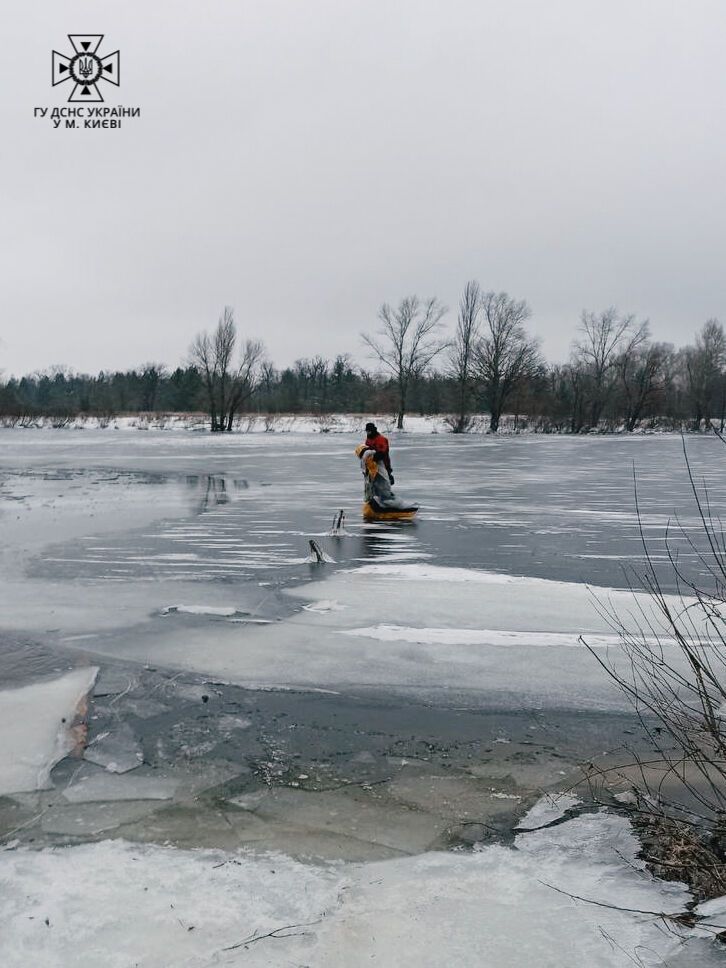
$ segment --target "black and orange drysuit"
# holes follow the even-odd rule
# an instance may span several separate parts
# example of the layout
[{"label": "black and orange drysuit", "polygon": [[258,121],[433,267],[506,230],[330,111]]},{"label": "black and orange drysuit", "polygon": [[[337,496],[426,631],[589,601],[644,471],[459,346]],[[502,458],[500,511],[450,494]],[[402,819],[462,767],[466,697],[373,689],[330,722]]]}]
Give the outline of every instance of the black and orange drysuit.
[{"label": "black and orange drysuit", "polygon": [[389,442],[387,438],[378,432],[373,436],[366,436],[365,447],[374,451],[376,460],[382,462],[390,479],[392,476],[392,471]]}]

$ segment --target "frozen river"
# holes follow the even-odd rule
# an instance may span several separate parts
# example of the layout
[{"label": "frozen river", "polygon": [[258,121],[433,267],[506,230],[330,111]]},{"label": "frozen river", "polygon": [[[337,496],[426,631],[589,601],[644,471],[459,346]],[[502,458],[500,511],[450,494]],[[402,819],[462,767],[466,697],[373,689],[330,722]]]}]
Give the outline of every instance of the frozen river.
[{"label": "frozen river", "polygon": [[[256,434],[216,437],[198,432],[110,430],[0,431],[0,676],[5,689],[0,707],[0,833],[12,843],[40,845],[96,843],[111,838],[188,848],[277,850],[310,861],[387,862],[439,848],[511,840],[514,823],[544,790],[560,793],[578,783],[582,758],[612,755],[634,731],[631,711],[578,639],[583,633],[594,649],[617,653],[617,641],[597,602],[628,613],[642,566],[642,534],[671,591],[665,536],[684,570],[697,575],[699,524],[679,437],[578,438],[399,435],[391,440],[398,493],[422,504],[417,522],[407,526],[365,525],[360,517],[362,483],[351,435]],[[693,475],[706,485],[714,514],[726,505],[726,449],[712,437],[687,440]],[[310,564],[308,540],[316,540],[332,561]],[[346,533],[330,536],[334,513],[346,509]],[[126,864],[125,855],[111,850],[109,863]]]},{"label": "frozen river", "polygon": [[[336,508],[346,508],[353,540],[337,552],[342,565],[391,556],[383,530],[359,526],[360,479],[352,451],[357,439],[346,435],[259,434],[224,438],[183,432],[4,431],[0,435],[0,510],[4,529],[17,521],[17,536],[42,525],[45,545],[56,544],[55,555],[47,548],[34,565],[35,573],[51,578],[218,580],[300,579],[299,557],[307,551],[304,536],[326,534]],[[418,523],[405,534],[407,553],[444,565],[621,587],[624,571],[642,556],[633,494],[635,469],[644,528],[659,555],[665,526],[677,518],[688,528],[698,525],[678,436],[602,438],[538,437],[501,438],[443,435],[411,436],[398,437],[393,446],[399,491],[424,507]],[[714,506],[722,506],[726,493],[723,446],[711,438],[689,438],[688,447],[695,477],[706,479]],[[85,525],[67,529],[64,510],[85,512]],[[47,511],[37,524],[27,517],[39,507]],[[83,541],[68,542],[74,532]],[[159,523],[172,515],[175,524]]]},{"label": "frozen river", "polygon": [[[45,650],[71,650],[188,670],[243,684],[413,691],[437,702],[459,701],[472,690],[475,705],[518,704],[607,706],[592,660],[573,644],[580,633],[609,634],[592,601],[641,581],[644,535],[668,591],[674,587],[666,556],[665,535],[683,570],[699,573],[699,560],[689,542],[700,537],[680,437],[619,438],[399,436],[393,446],[399,492],[423,505],[417,522],[407,526],[365,525],[359,517],[361,482],[350,435],[260,435],[219,437],[187,432],[5,431],[0,446],[0,502],[3,648],[0,660],[5,681],[23,681],[43,669]],[[726,502],[725,450],[716,439],[693,438],[688,443],[693,475],[704,482],[715,511]],[[328,531],[337,508],[346,509],[346,536],[330,537]],[[312,537],[333,560],[324,566],[307,562]],[[638,489],[640,522],[636,513],[634,480]]]}]

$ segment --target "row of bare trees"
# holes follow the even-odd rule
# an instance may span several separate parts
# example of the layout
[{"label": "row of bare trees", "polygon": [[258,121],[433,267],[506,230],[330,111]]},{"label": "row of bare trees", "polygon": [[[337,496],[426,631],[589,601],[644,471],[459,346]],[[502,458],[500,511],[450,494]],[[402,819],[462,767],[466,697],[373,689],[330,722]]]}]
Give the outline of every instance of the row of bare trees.
[{"label": "row of bare trees", "polygon": [[394,308],[385,302],[379,312],[381,326],[375,337],[365,333],[362,338],[377,360],[390,372],[397,388],[397,427],[402,430],[411,385],[425,375],[437,357],[445,355],[447,376],[455,383],[457,408],[452,424],[453,431],[463,432],[469,428],[472,409],[477,399],[481,399],[489,414],[490,430],[496,433],[504,409],[516,388],[543,366],[537,341],[527,334],[524,324],[531,314],[526,302],[513,299],[505,293],[483,292],[477,281],[469,281],[460,300],[456,329],[453,339],[443,339],[440,334],[440,322],[446,311],[435,297],[421,301],[416,296],[406,297]]},{"label": "row of bare trees", "polygon": [[[445,311],[436,298],[421,302],[415,297],[407,297],[394,309],[385,303],[380,311],[381,328],[375,337],[365,334],[363,340],[394,378],[398,391],[398,428],[403,426],[410,386],[427,372],[436,358],[443,353],[446,374],[455,386],[455,411],[449,419],[453,432],[465,432],[471,426],[473,410],[482,409],[489,413],[489,431],[497,432],[503,415],[515,396],[547,381],[548,372],[536,339],[527,332],[526,324],[532,313],[526,301],[514,299],[505,292],[483,291],[477,281],[467,282],[459,303],[455,333],[449,341],[440,337],[439,326]],[[671,352],[666,345],[650,343],[648,321],[640,322],[611,308],[600,313],[584,312],[570,362],[562,368],[553,368],[554,383],[559,382],[569,403],[570,430],[578,432],[585,428],[597,428],[615,392],[625,404],[625,421],[630,431],[636,426],[660,387]],[[693,351],[692,369],[695,373],[699,343]],[[707,368],[700,363],[698,373]]]},{"label": "row of bare trees", "polygon": [[[544,365],[536,341],[527,334],[524,324],[531,314],[527,302],[514,300],[505,293],[483,292],[476,281],[467,283],[460,304],[456,333],[452,341],[441,337],[440,328],[446,309],[435,297],[421,300],[416,295],[403,298],[396,307],[384,302],[379,311],[380,330],[374,335],[363,333],[362,340],[379,364],[390,374],[396,388],[397,428],[403,429],[411,387],[428,373],[437,357],[446,352],[448,373],[457,385],[459,408],[453,429],[460,432],[468,429],[473,401],[479,391],[489,414],[490,429],[496,433],[503,412],[515,389]],[[230,431],[239,409],[271,374],[262,343],[249,339],[243,342],[239,354],[235,355],[238,337],[232,308],[226,306],[215,330],[198,334],[190,348],[190,359],[203,378],[212,431]]]},{"label": "row of bare trees", "polygon": [[279,370],[267,357],[261,341],[239,337],[232,308],[226,306],[215,328],[194,338],[186,364],[170,371],[156,362],[129,371],[79,375],[62,366],[0,384],[0,418],[49,416],[100,415],[138,411],[177,412],[207,410],[212,431],[230,431],[242,410],[272,413],[394,412],[401,428],[408,412],[445,414],[454,433],[481,427],[481,413],[487,413],[489,429],[499,430],[505,415],[514,417],[514,429],[579,433],[594,430],[632,430],[640,426],[707,428],[711,425],[722,431],[726,422],[726,337],[719,321],[709,319],[689,346],[676,350],[672,345],[651,340],[649,323],[611,308],[582,314],[569,359],[565,364],[546,364],[528,327],[531,314],[526,301],[483,289],[472,280],[463,288],[453,334],[444,330],[445,309],[437,298],[404,297],[395,305],[384,303],[378,312],[379,329],[361,336],[372,363],[370,370],[343,353],[332,360],[316,355]]},{"label": "row of bare trees", "polygon": [[676,410],[689,412],[695,428],[717,421],[722,432],[726,418],[726,337],[719,321],[710,319],[696,336],[695,344],[677,352],[670,344],[651,341],[649,322],[610,307],[600,312],[583,311],[569,362],[563,366],[547,367],[535,338],[526,331],[531,312],[526,300],[517,300],[503,292],[483,291],[477,281],[467,282],[459,303],[455,332],[451,339],[441,338],[440,325],[445,310],[434,297],[421,302],[415,296],[403,299],[395,309],[384,303],[379,313],[381,327],[376,335],[362,337],[378,361],[389,371],[397,387],[397,427],[403,427],[411,386],[427,374],[436,359],[445,360],[444,374],[454,386],[454,407],[449,422],[453,432],[466,432],[472,424],[472,412],[484,410],[489,416],[489,431],[498,431],[502,416],[516,400],[516,412],[529,409],[528,418],[539,419],[540,429],[565,430],[576,433],[616,424],[632,432],[646,416],[677,417]]},{"label": "row of bare trees", "polygon": [[564,367],[554,367],[551,372],[563,389],[562,396],[568,403],[569,429],[573,432],[598,428],[605,417],[609,425],[617,422],[630,432],[647,416],[669,417],[675,425],[681,417],[690,421],[695,430],[716,421],[722,431],[726,417],[726,337],[720,323],[714,319],[708,320],[697,334],[694,344],[676,351],[672,344],[651,341],[649,321],[637,321],[634,316],[621,316],[612,308],[598,314],[583,313],[578,340],[574,344],[571,360]]},{"label": "row of bare trees", "polygon": [[[402,430],[412,387],[430,372],[435,360],[444,353],[446,374],[456,387],[456,412],[451,419],[452,431],[463,432],[470,428],[472,409],[482,405],[489,415],[489,430],[496,433],[502,416],[516,391],[546,371],[537,340],[528,334],[525,324],[532,314],[527,303],[503,292],[483,291],[477,281],[469,281],[461,296],[454,338],[445,340],[441,333],[441,321],[447,309],[435,298],[404,297],[395,307],[385,302],[379,310],[379,332],[361,336],[375,360],[387,371],[396,388],[397,426]],[[597,427],[616,383],[620,382],[626,403],[628,429],[634,429],[657,386],[667,355],[662,345],[649,343],[648,324],[609,309],[599,314],[583,312],[579,338],[574,346],[572,362],[562,371],[571,388],[572,403],[571,429],[580,430],[584,426]],[[233,309],[226,306],[214,331],[198,333],[190,349],[190,360],[201,376],[205,390],[212,431],[231,431],[236,414],[260,387],[274,379],[274,368],[266,359],[261,341],[246,339],[236,353],[238,338]],[[707,385],[706,367],[698,354],[698,346],[711,336],[703,335],[687,362],[700,384]],[[305,363],[313,386],[328,364],[318,357]],[[698,392],[705,398],[699,409],[706,409],[706,389]]]}]

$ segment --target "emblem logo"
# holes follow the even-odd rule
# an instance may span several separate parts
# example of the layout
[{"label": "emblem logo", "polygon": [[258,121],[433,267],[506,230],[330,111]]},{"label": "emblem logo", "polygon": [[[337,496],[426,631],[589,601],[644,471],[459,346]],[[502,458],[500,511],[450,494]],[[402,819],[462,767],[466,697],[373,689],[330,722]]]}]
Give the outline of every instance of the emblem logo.
[{"label": "emblem logo", "polygon": [[73,49],[73,54],[66,55],[53,50],[52,55],[52,82],[53,86],[69,81],[73,84],[67,102],[103,102],[104,98],[98,87],[100,80],[119,86],[120,54],[118,50],[104,56],[97,54],[105,35],[67,35]]}]

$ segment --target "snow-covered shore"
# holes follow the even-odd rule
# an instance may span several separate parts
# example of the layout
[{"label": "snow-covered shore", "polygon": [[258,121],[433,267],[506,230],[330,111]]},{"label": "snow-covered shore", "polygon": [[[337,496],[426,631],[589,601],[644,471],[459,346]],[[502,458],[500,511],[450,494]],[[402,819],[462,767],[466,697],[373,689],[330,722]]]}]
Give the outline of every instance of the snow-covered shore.
[{"label": "snow-covered shore", "polygon": [[[136,413],[116,416],[46,416],[0,417],[0,428],[91,430],[106,429],[120,431],[176,431],[209,432],[209,418],[203,413]],[[373,416],[380,430],[387,434],[402,432],[396,430],[396,416],[389,414],[277,414],[242,414],[236,421],[233,433],[362,433],[366,422]],[[450,414],[437,414],[429,415],[409,414],[405,416],[404,432],[410,434],[427,434],[450,433],[454,419]],[[513,433],[536,433],[536,428],[521,418],[517,419],[512,415],[503,415],[498,432],[505,435]],[[490,417],[484,413],[473,415],[467,433],[486,433]],[[663,428],[635,430],[627,436],[671,432],[671,428],[664,423]],[[625,427],[616,430],[625,433]]]},{"label": "snow-covered shore", "polygon": [[[137,413],[105,417],[91,416],[37,416],[21,418],[0,418],[0,427],[9,428],[40,429],[144,431],[152,430],[209,432],[209,419],[205,413],[169,413],[161,414]],[[238,417],[233,433],[351,433],[363,431],[366,422],[372,418],[370,414],[246,414]],[[413,433],[431,433],[446,432],[449,428],[446,415],[420,416],[406,416],[406,431]],[[391,415],[376,416],[380,429],[389,432],[395,430],[396,418]],[[486,418],[483,414],[478,420],[478,426],[483,427]]]},{"label": "snow-covered shore", "polygon": [[5,968],[74,968],[80,962],[112,968],[210,968],[214,965],[278,966],[289,965],[347,968],[373,964],[390,968],[500,968],[583,968],[619,968],[632,962],[648,968],[662,965],[707,968],[720,962],[704,922],[723,919],[709,916],[696,931],[675,931],[656,914],[681,912],[690,897],[683,885],[653,880],[637,857],[638,845],[625,819],[607,814],[589,814],[545,830],[518,835],[514,848],[491,844],[469,853],[432,853],[369,864],[306,865],[282,855],[183,850],[113,841],[40,851],[19,850],[0,853],[0,917],[0,961]]}]

